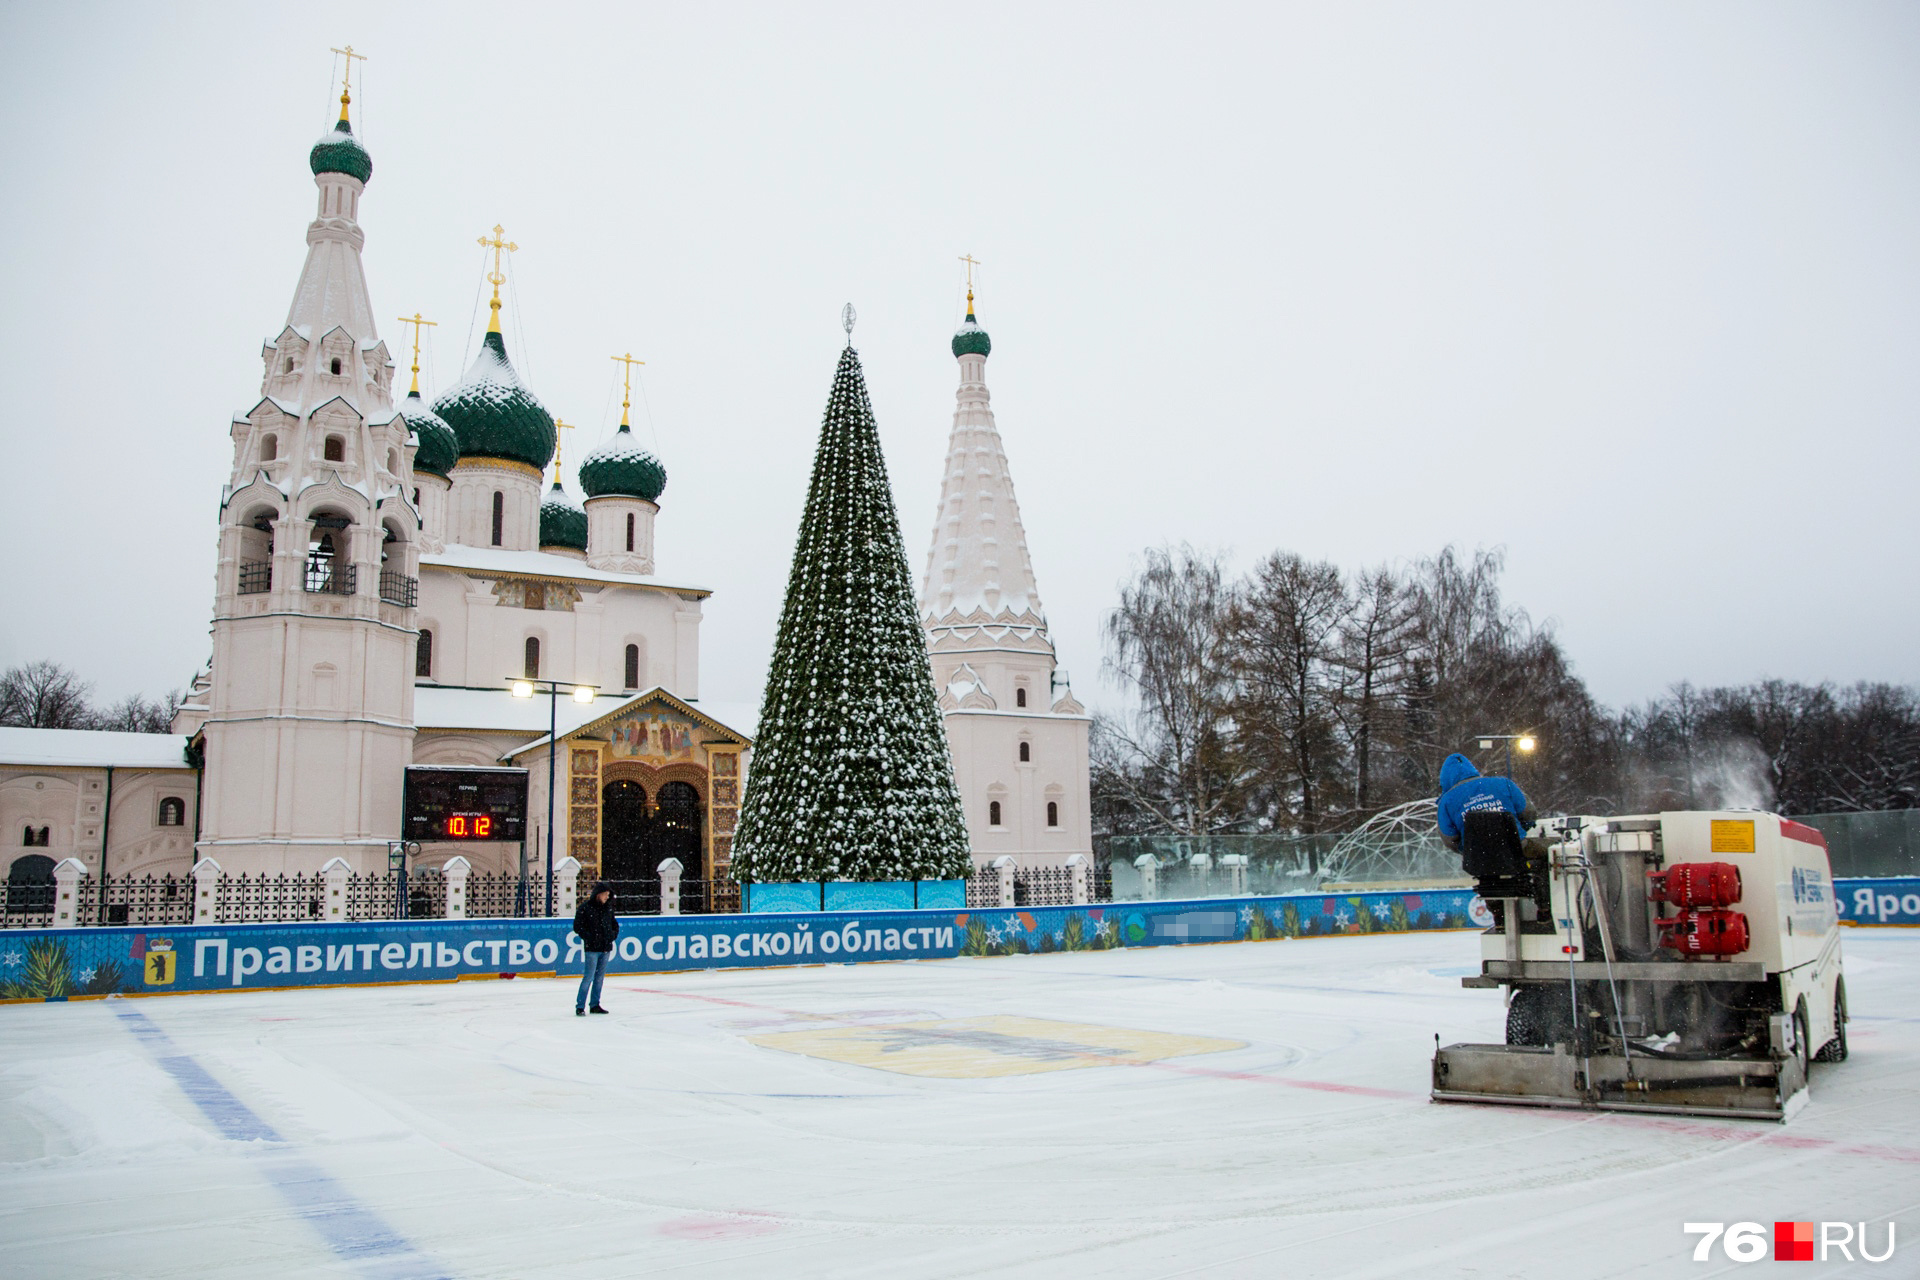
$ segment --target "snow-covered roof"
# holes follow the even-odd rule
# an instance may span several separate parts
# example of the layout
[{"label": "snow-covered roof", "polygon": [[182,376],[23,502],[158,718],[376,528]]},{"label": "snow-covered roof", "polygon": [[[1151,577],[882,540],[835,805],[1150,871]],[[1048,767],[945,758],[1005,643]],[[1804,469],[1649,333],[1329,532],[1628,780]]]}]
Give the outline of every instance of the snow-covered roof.
[{"label": "snow-covered roof", "polygon": [[188,739],[183,735],[109,731],[44,729],[0,727],[0,764],[13,765],[190,769],[185,753]]},{"label": "snow-covered roof", "polygon": [[569,557],[536,551],[473,547],[461,544],[449,544],[441,554],[421,554],[420,563],[423,568],[442,568],[497,575],[517,575],[657,588],[709,596],[712,589],[668,581],[649,575],[622,574],[590,568]]}]

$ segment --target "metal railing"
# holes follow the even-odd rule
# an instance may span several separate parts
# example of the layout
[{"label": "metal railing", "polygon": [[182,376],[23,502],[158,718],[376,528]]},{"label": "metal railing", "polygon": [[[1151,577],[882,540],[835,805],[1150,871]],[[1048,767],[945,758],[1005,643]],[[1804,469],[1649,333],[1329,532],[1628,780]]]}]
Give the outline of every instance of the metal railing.
[{"label": "metal railing", "polygon": [[416,578],[391,570],[381,570],[379,577],[379,594],[382,601],[403,607],[414,608],[417,602],[418,582]]},{"label": "metal railing", "polygon": [[304,587],[307,593],[349,596],[356,593],[357,564],[336,564],[333,560],[322,559],[309,562],[306,568]]},{"label": "metal railing", "polygon": [[272,561],[260,560],[258,561],[243,561],[239,566],[237,590],[239,594],[258,594],[270,591],[272,584]]}]

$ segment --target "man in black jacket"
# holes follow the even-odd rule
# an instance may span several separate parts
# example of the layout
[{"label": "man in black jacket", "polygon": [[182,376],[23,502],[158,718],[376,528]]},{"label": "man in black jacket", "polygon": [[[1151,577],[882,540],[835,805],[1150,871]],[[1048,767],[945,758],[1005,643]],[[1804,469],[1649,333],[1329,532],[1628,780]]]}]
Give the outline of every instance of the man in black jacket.
[{"label": "man in black jacket", "polygon": [[611,901],[611,886],[603,880],[596,883],[588,900],[579,906],[573,921],[573,930],[582,940],[584,951],[584,968],[576,999],[576,1016],[584,1016],[589,1010],[597,1015],[609,1012],[599,1003],[607,965],[620,930]]}]

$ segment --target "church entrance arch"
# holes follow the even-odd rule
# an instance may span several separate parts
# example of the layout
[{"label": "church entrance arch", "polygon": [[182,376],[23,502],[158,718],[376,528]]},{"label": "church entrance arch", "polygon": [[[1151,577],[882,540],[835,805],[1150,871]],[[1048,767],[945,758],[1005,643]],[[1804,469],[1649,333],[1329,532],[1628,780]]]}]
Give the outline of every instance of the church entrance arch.
[{"label": "church entrance arch", "polygon": [[615,779],[603,787],[602,838],[602,878],[614,883],[615,906],[617,911],[635,912],[643,910],[639,882],[653,877],[653,866],[647,859],[649,827],[647,792],[641,784],[629,779]]},{"label": "church entrance arch", "polygon": [[660,786],[652,823],[653,865],[657,868],[660,861],[670,857],[678,859],[682,865],[684,879],[703,880],[701,805],[699,794],[693,786],[684,781],[669,781]]},{"label": "church entrance arch", "polygon": [[609,778],[602,787],[601,844],[602,877],[613,883],[616,909],[628,913],[655,913],[659,908],[659,864],[671,856],[682,865],[682,912],[705,912],[704,797],[685,764],[658,769],[619,760],[608,767]]}]

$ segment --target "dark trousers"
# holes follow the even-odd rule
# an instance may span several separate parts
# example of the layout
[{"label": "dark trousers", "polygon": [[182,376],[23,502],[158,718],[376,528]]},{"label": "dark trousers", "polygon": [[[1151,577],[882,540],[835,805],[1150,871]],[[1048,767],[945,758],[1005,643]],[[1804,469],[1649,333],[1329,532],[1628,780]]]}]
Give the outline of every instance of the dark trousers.
[{"label": "dark trousers", "polygon": [[576,1008],[586,1008],[590,1004],[597,1007],[601,1001],[602,988],[611,952],[597,952],[589,951],[584,953],[584,968],[576,999]]}]

